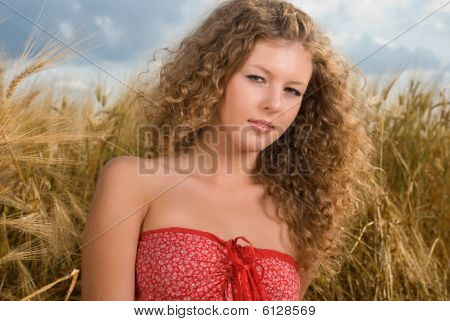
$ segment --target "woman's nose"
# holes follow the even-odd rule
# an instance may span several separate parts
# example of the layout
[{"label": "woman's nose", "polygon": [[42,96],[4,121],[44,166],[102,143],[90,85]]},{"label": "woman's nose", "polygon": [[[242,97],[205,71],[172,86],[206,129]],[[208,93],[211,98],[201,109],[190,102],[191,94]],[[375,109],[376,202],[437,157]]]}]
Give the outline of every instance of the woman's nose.
[{"label": "woman's nose", "polygon": [[274,112],[275,112],[279,111],[282,107],[282,89],[281,89],[276,86],[272,86],[272,87],[268,89],[267,94],[265,106],[265,109],[268,109]]}]

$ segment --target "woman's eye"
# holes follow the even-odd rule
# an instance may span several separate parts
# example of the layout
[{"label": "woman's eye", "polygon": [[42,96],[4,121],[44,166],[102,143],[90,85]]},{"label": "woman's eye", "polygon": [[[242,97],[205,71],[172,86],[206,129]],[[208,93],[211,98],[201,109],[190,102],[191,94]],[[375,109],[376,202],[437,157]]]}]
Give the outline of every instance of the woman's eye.
[{"label": "woman's eye", "polygon": [[288,90],[291,90],[291,94],[292,93],[296,96],[301,96],[301,93],[298,91],[292,88],[288,88]]},{"label": "woman's eye", "polygon": [[248,75],[250,76],[246,76],[250,79],[257,79],[255,80],[259,79],[264,80],[262,77],[255,75]]},{"label": "woman's eye", "polygon": [[[260,80],[264,81],[264,78],[261,77],[256,75],[249,75],[246,77],[252,80],[256,80],[258,83],[259,81],[258,82],[259,78]],[[286,88],[295,96],[301,96],[301,93],[298,91],[292,88]]]}]

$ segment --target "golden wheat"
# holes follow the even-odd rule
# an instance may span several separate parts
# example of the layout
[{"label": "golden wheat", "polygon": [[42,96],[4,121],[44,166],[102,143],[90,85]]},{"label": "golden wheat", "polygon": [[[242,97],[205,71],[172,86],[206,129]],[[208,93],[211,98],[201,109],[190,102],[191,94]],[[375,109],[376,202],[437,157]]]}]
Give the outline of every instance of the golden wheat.
[{"label": "golden wheat", "polygon": [[[115,101],[111,101],[100,87],[88,94],[98,101],[73,99],[67,94],[61,102],[53,101],[51,88],[33,87],[20,94],[17,88],[25,79],[61,58],[55,47],[50,46],[50,52],[38,55],[38,59],[15,77],[1,93],[3,98],[0,114],[0,300],[80,300],[80,290],[77,271],[80,267],[80,251],[81,237],[99,169],[111,158],[125,154],[141,156],[136,137],[136,128],[139,121],[139,104],[133,104],[131,90]],[[379,88],[368,87],[360,101],[367,102],[367,125],[378,149],[378,194],[355,224],[344,231],[353,242],[352,246],[335,255],[343,255],[346,259],[341,271],[336,277],[322,275],[314,281],[305,296],[305,300],[448,300],[449,284],[448,280],[449,266],[448,250],[450,223],[448,193],[450,189],[448,174],[449,105],[445,92],[425,88],[419,79],[411,79],[409,87],[395,97],[390,96],[396,77]],[[99,103],[103,106],[99,112],[96,107]]]}]

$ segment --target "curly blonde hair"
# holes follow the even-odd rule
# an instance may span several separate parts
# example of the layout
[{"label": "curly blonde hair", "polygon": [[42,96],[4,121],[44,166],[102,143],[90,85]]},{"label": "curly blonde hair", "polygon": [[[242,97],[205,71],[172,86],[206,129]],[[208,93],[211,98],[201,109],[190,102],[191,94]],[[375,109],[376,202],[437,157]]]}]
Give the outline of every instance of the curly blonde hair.
[{"label": "curly blonde hair", "polygon": [[[175,50],[167,50],[170,54],[160,69],[158,82],[152,88],[148,87],[146,95],[152,99],[145,105],[146,121],[161,128],[160,136],[145,147],[151,157],[176,153],[191,145],[212,118],[224,94],[226,85],[230,78],[249,57],[256,42],[263,39],[284,39],[301,42],[312,58],[313,72],[302,102],[302,106],[295,120],[279,139],[260,152],[254,169],[258,183],[263,184],[265,192],[272,197],[276,206],[276,216],[288,225],[291,241],[295,250],[294,258],[301,273],[316,275],[320,266],[330,273],[336,270],[331,257],[342,240],[340,230],[364,205],[365,197],[371,193],[370,183],[371,159],[374,150],[370,137],[366,132],[357,107],[360,103],[352,92],[349,66],[345,59],[333,49],[330,40],[311,17],[288,2],[273,0],[236,0],[222,2],[200,24],[183,39]],[[182,130],[172,130],[182,124]]]}]

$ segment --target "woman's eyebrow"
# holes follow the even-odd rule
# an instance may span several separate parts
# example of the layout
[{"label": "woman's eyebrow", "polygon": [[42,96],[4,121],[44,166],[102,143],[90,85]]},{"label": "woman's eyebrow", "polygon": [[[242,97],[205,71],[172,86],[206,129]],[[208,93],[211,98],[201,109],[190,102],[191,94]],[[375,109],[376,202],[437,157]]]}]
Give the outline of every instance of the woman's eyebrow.
[{"label": "woman's eyebrow", "polygon": [[[274,75],[270,72],[270,71],[263,67],[257,64],[253,64],[251,65],[247,65],[250,66],[259,68],[268,74],[272,76]],[[289,83],[302,85],[306,85],[302,82],[295,81],[291,81],[287,83]]]}]

